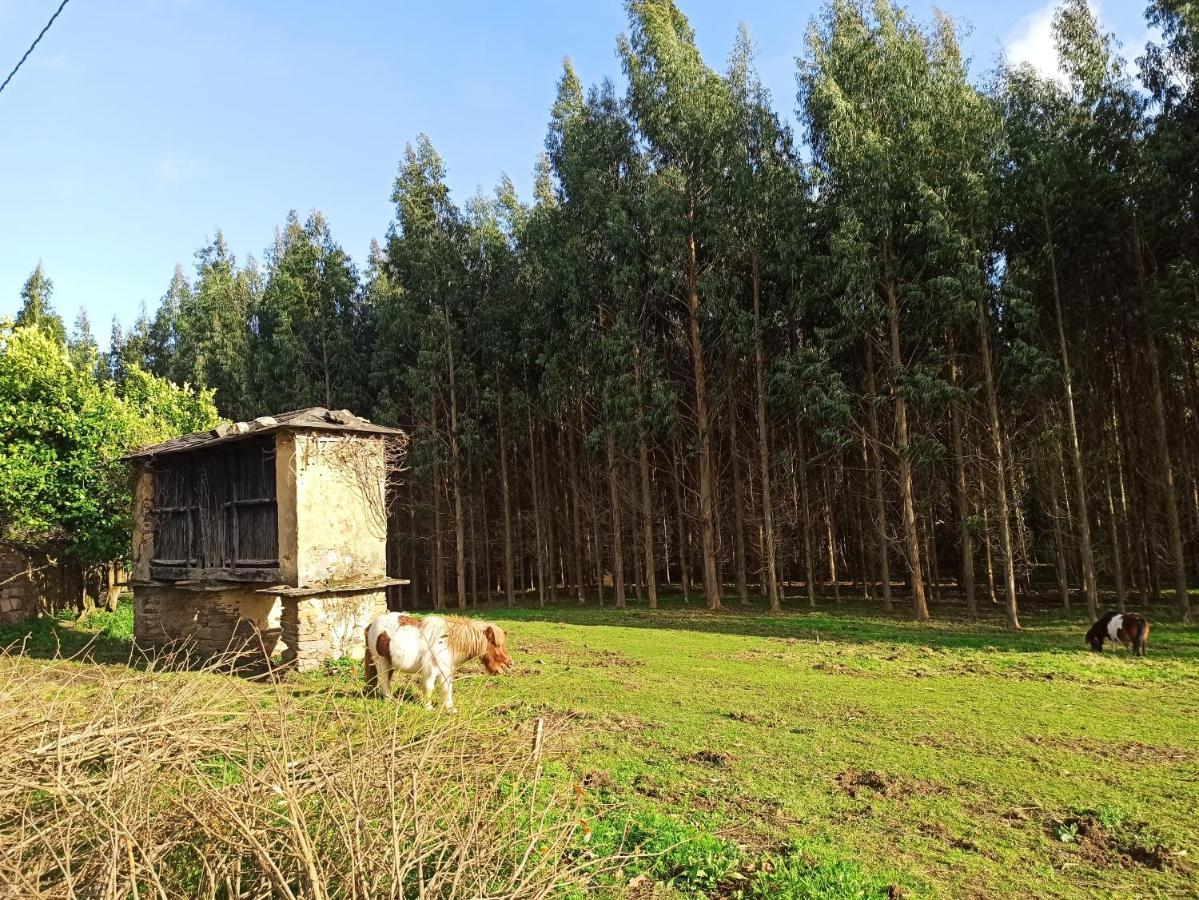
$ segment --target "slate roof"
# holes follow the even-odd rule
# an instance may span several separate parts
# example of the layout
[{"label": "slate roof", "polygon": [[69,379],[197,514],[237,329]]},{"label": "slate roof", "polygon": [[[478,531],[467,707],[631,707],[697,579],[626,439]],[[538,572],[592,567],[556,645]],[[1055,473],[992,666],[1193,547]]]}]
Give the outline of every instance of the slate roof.
[{"label": "slate roof", "polygon": [[185,435],[129,453],[123,458],[129,460],[144,459],[157,456],[198,450],[251,437],[282,431],[314,430],[372,435],[403,435],[402,429],[377,425],[346,410],[332,411],[322,407],[313,407],[269,416],[263,416],[248,422],[225,423],[212,430]]}]

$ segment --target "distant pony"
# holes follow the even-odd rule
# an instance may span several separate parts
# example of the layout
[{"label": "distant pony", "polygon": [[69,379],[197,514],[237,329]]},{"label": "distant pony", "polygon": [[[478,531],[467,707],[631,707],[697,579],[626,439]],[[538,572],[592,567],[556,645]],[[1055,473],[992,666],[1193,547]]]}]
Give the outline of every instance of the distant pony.
[{"label": "distant pony", "polygon": [[426,708],[432,709],[432,691],[440,682],[445,709],[453,711],[452,677],[456,666],[478,657],[489,674],[497,675],[511,667],[513,661],[506,649],[506,635],[498,625],[456,616],[427,616],[420,618],[401,613],[389,612],[375,619],[366,629],[365,675],[368,690],[377,686],[385,697],[391,698],[392,672],[421,673]]},{"label": "distant pony", "polygon": [[1099,618],[1091,627],[1085,638],[1095,652],[1102,652],[1105,640],[1109,639],[1120,641],[1137,656],[1144,656],[1147,649],[1147,643],[1150,627],[1148,621],[1141,615],[1134,613],[1125,614],[1111,611]]}]

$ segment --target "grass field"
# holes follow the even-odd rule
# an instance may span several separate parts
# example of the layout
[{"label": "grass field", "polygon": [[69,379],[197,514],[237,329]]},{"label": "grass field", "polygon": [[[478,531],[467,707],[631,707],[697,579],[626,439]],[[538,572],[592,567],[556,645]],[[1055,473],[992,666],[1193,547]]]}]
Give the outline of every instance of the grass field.
[{"label": "grass field", "polygon": [[[1121,649],[1096,655],[1083,648],[1084,619],[1028,611],[1022,633],[1006,632],[998,622],[916,624],[849,605],[769,616],[756,609],[711,613],[668,599],[662,609],[496,608],[480,611],[506,628],[516,651],[513,675],[488,679],[473,665],[463,671],[454,694],[464,717],[496,719],[519,741],[538,716],[553,724],[546,771],[585,793],[588,821],[583,838],[596,854],[645,850],[602,881],[601,893],[631,896],[1199,896],[1199,631],[1155,618],[1148,657],[1137,660]],[[99,662],[115,666],[129,655],[129,612],[125,610],[77,625],[41,626],[26,647],[33,657],[76,651],[86,639]],[[397,710],[359,696],[359,667],[332,663],[324,672],[288,677],[287,691],[336,698],[342,709],[370,716],[429,717],[412,702]],[[60,661],[55,667],[82,667],[93,663]]]}]

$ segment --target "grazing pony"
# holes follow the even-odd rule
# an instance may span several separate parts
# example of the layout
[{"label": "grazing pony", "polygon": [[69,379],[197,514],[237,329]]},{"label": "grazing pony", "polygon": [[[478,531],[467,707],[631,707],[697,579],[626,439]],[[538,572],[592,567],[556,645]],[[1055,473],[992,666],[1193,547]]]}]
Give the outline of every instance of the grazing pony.
[{"label": "grazing pony", "polygon": [[489,674],[496,675],[511,667],[513,661],[507,651],[505,632],[498,625],[456,616],[428,616],[420,618],[401,613],[389,612],[375,619],[366,629],[365,673],[368,690],[377,685],[385,697],[391,698],[392,672],[421,673],[426,708],[432,709],[432,692],[440,681],[444,708],[453,711],[452,676],[456,666],[479,657]]},{"label": "grazing pony", "polygon": [[1125,614],[1111,611],[1099,618],[1091,627],[1085,638],[1095,652],[1102,652],[1105,640],[1109,639],[1120,641],[1137,656],[1144,656],[1147,649],[1147,641],[1150,627],[1148,621],[1141,615],[1134,613]]}]

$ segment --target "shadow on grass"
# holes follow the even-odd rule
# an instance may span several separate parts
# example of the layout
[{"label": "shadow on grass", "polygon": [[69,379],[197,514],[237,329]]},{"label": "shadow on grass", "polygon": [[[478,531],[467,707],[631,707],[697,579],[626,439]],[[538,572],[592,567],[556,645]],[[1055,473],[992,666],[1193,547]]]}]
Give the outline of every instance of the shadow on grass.
[{"label": "shadow on grass", "polygon": [[76,659],[102,663],[138,666],[143,657],[134,647],[132,636],[132,608],[120,609],[114,613],[98,611],[80,621],[70,616],[43,617],[19,624],[0,627],[0,648],[36,659]]},{"label": "shadow on grass", "polygon": [[[544,607],[520,605],[509,608],[496,601],[465,611],[469,616],[492,616],[507,622],[534,621],[586,626],[662,629],[756,637],[923,646],[936,649],[989,649],[1016,653],[1070,650],[1089,652],[1083,638],[1090,624],[1084,606],[1065,613],[1053,598],[1027,597],[1021,600],[1021,631],[1009,629],[1002,608],[981,602],[978,620],[966,619],[964,604],[955,598],[932,606],[932,622],[913,622],[907,600],[897,595],[894,612],[888,613],[857,598],[837,604],[832,597],[819,597],[816,608],[808,607],[806,598],[788,598],[781,613],[770,613],[763,597],[751,597],[750,607],[739,606],[736,596],[725,596],[725,607],[710,611],[700,603],[684,604],[680,594],[660,595],[657,610],[630,599],[627,609],[617,609],[609,603],[602,609],[591,600],[584,606],[566,602]],[[1143,610],[1152,623],[1149,657],[1199,661],[1199,628],[1178,624],[1172,604],[1160,603]],[[1109,644],[1108,653],[1124,653]]]},{"label": "shadow on grass", "polygon": [[[630,599],[626,609],[597,605],[593,598],[583,607],[572,602],[540,607],[523,598],[523,604],[506,608],[499,599],[466,610],[466,615],[497,618],[505,622],[545,622],[587,627],[613,627],[676,630],[752,637],[919,646],[942,650],[987,649],[1009,652],[1087,651],[1083,637],[1089,625],[1084,606],[1066,614],[1053,598],[1042,595],[1021,598],[1022,631],[1008,629],[1002,609],[982,602],[978,621],[967,620],[961,598],[952,597],[932,607],[933,621],[923,624],[910,619],[907,599],[897,595],[895,612],[887,613],[857,597],[838,604],[832,597],[818,597],[818,606],[809,609],[806,598],[788,598],[781,613],[770,613],[763,597],[751,597],[750,607],[737,606],[737,596],[726,596],[724,609],[713,611],[696,602],[685,604],[680,593],[662,592],[657,610]],[[68,616],[45,617],[18,625],[0,627],[0,647],[37,659],[72,658],[105,664],[144,668],[150,661],[133,643],[133,609],[125,602],[115,612],[97,611],[80,622]],[[1144,609],[1152,624],[1149,661],[1154,657],[1199,662],[1199,628],[1176,623],[1172,605],[1163,602]],[[250,667],[242,674],[265,675],[265,667]],[[1108,652],[1123,655],[1123,650],[1109,647]]]},{"label": "shadow on grass", "polygon": [[113,612],[98,610],[82,618],[75,618],[73,611],[66,611],[56,616],[46,616],[19,624],[0,627],[0,651],[37,660],[66,660],[141,670],[217,671],[256,680],[269,678],[273,671],[258,654],[241,654],[233,651],[216,655],[197,653],[185,647],[145,649],[137,646],[133,638],[133,605],[126,600]]}]

